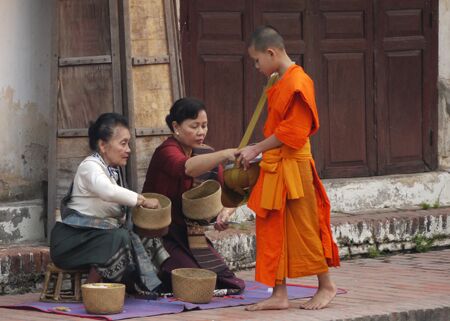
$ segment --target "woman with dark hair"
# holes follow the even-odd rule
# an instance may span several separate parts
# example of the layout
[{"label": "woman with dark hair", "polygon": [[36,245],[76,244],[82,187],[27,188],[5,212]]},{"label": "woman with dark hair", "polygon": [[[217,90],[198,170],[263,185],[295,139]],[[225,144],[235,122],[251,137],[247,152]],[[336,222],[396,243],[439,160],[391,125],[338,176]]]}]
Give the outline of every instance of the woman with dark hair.
[{"label": "woman with dark hair", "polygon": [[[164,291],[171,291],[171,270],[178,268],[205,268],[216,272],[217,276],[216,289],[226,289],[228,294],[237,293],[243,290],[245,286],[244,281],[236,277],[225,264],[221,256],[213,247],[210,241],[206,239],[207,247],[197,248],[187,240],[192,235],[204,235],[203,227],[196,222],[188,220],[184,215],[182,209],[182,194],[200,181],[208,179],[215,179],[222,183],[222,170],[221,163],[227,161],[234,161],[236,149],[229,149],[214,151],[204,144],[208,128],[207,116],[204,104],[199,100],[192,98],[182,98],[175,102],[166,118],[166,123],[173,134],[155,150],[150,163],[143,188],[143,192],[151,192],[163,194],[170,198],[172,202],[172,220],[168,234],[163,237],[163,243],[170,256],[161,266],[160,275]],[[220,231],[228,227],[227,220],[234,212],[235,208],[223,208],[216,219],[215,228]]]},{"label": "woman with dark hair", "polygon": [[77,170],[73,182],[61,203],[61,222],[56,223],[51,233],[50,254],[55,265],[64,269],[72,269],[89,268],[87,282],[121,282],[126,284],[128,291],[156,298],[155,292],[161,282],[157,276],[159,265],[170,256],[164,249],[160,238],[141,238],[133,232],[127,211],[127,207],[142,206],[148,208],[156,208],[160,205],[157,199],[149,199],[126,188],[122,168],[126,164],[130,154],[129,142],[131,138],[127,121],[122,115],[114,113],[104,113],[89,127],[89,145],[94,153],[82,161]]}]

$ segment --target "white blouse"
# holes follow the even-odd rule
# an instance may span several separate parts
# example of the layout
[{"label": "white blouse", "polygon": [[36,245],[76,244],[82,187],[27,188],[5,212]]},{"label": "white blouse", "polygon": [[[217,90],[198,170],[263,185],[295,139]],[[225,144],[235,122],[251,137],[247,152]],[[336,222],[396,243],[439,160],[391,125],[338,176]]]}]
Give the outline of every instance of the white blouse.
[{"label": "white blouse", "polygon": [[115,179],[110,176],[107,166],[99,159],[93,156],[89,156],[82,161],[78,168],[74,179],[72,195],[71,201],[67,205],[68,207],[76,210],[81,213],[86,215],[104,218],[112,218],[123,219],[122,205],[129,206],[136,206],[138,199],[138,194],[135,192],[118,185]]}]

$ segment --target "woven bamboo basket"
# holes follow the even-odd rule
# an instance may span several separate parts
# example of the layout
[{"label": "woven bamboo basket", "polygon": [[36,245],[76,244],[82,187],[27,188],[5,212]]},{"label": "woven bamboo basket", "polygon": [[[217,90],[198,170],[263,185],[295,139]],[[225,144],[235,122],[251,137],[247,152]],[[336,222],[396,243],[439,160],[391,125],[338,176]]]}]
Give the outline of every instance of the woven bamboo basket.
[{"label": "woven bamboo basket", "polygon": [[125,295],[125,285],[116,283],[88,283],[81,286],[83,303],[87,312],[91,314],[114,314],[121,313],[123,310]]},{"label": "woven bamboo basket", "polygon": [[205,269],[191,268],[180,268],[172,271],[172,285],[174,296],[180,300],[192,303],[201,304],[210,302],[213,296],[217,277],[216,273]]},{"label": "woven bamboo basket", "polygon": [[214,180],[207,180],[198,186],[189,190],[182,194],[182,207],[184,215],[189,218],[195,220],[208,220],[214,217],[216,217],[223,207],[221,200],[221,188],[220,183]]},{"label": "woven bamboo basket", "polygon": [[155,198],[159,200],[161,207],[157,209],[152,209],[141,207],[136,207],[133,209],[132,216],[133,223],[138,227],[142,229],[149,230],[158,230],[163,229],[169,226],[171,222],[171,202],[169,198],[163,195],[155,193],[145,193],[142,195],[148,198]]}]

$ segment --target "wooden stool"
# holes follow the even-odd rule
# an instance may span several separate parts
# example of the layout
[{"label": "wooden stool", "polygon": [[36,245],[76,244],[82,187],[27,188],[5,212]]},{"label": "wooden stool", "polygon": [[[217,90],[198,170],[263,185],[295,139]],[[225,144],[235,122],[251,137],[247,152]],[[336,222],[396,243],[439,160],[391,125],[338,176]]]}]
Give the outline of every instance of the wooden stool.
[{"label": "wooden stool", "polygon": [[[89,270],[66,270],[56,267],[53,263],[49,263],[46,270],[44,284],[42,292],[41,291],[40,301],[55,302],[81,302],[81,284],[82,276],[87,274]],[[63,281],[67,279],[71,280],[71,287],[67,290],[62,290]]]}]

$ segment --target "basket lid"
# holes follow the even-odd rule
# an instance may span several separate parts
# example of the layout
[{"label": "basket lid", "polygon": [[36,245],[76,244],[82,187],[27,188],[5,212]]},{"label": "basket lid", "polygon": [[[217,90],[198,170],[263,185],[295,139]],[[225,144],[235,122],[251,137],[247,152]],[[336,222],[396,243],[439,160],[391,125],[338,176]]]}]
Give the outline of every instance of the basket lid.
[{"label": "basket lid", "polygon": [[198,220],[209,219],[217,216],[221,209],[223,208],[221,200],[222,189],[220,183],[214,180],[207,180],[198,186],[187,191],[182,194],[182,204],[183,212],[189,219]]}]

